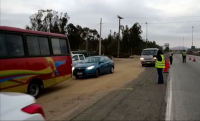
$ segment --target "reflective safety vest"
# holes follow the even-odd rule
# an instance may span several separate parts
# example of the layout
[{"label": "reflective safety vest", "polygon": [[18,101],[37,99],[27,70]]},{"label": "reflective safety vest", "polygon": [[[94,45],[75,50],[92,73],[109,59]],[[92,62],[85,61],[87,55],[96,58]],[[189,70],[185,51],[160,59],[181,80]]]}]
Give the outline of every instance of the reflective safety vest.
[{"label": "reflective safety vest", "polygon": [[186,52],[182,52],[182,55],[185,56],[186,56]]},{"label": "reflective safety vest", "polygon": [[165,68],[165,64],[164,55],[161,55],[162,59],[162,61],[160,61],[156,60],[155,67],[158,68]]}]

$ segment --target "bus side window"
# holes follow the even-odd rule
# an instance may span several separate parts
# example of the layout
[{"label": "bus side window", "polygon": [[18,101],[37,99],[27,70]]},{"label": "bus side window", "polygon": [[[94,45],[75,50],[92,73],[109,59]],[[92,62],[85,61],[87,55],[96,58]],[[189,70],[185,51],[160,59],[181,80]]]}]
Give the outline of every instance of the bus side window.
[{"label": "bus side window", "polygon": [[65,54],[69,54],[69,49],[67,45],[67,41],[64,39],[60,39],[61,49],[62,54],[67,55]]},{"label": "bus side window", "polygon": [[27,40],[28,52],[30,56],[36,56],[40,55],[40,50],[39,46],[38,37],[34,36],[27,36]]},{"label": "bus side window", "polygon": [[22,37],[21,35],[7,34],[6,33],[7,41],[8,48],[9,54],[9,56],[13,57],[20,56],[24,56],[24,49]]},{"label": "bus side window", "polygon": [[61,50],[60,43],[59,39],[53,38],[51,40],[53,50],[53,54],[56,55],[61,54]]},{"label": "bus side window", "polygon": [[50,51],[49,46],[48,39],[44,37],[39,37],[39,43],[40,47],[41,55],[50,55]]},{"label": "bus side window", "polygon": [[8,56],[8,54],[6,42],[6,38],[5,34],[0,34],[0,57],[4,57]]}]

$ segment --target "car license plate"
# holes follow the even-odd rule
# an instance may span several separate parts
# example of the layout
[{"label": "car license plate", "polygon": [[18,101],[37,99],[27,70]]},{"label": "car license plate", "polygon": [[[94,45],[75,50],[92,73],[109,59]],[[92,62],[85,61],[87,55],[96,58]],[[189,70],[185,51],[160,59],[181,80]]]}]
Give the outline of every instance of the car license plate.
[{"label": "car license plate", "polygon": [[77,75],[82,75],[82,73],[78,72]]}]

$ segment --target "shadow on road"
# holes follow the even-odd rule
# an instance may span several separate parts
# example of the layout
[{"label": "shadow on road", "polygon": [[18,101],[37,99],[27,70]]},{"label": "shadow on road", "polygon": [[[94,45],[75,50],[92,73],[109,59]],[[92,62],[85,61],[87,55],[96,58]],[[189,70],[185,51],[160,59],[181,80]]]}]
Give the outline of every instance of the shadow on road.
[{"label": "shadow on road", "polygon": [[53,86],[43,90],[41,94],[41,96],[44,96],[52,93],[56,91],[58,91],[69,87],[72,85],[68,84],[70,85],[59,85]]}]

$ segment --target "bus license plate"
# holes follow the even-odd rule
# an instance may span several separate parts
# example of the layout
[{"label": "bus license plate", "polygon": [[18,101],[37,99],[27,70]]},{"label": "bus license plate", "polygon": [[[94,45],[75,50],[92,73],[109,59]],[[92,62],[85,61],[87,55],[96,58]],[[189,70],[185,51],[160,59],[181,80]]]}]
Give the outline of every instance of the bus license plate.
[{"label": "bus license plate", "polygon": [[79,72],[78,74],[77,72],[77,75],[81,75],[83,74]]}]

